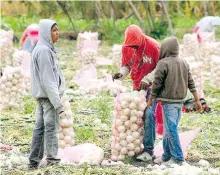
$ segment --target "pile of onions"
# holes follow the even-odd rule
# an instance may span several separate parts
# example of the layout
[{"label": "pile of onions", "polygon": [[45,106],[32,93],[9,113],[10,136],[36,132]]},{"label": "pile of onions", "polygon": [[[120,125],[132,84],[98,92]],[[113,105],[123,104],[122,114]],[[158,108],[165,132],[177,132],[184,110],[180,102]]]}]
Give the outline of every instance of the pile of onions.
[{"label": "pile of onions", "polygon": [[146,92],[144,91],[134,91],[132,92],[126,93],[122,93],[117,96],[115,100],[115,106],[113,124],[112,129],[112,133],[111,154],[111,158],[113,161],[120,160],[124,160],[125,156],[133,156],[140,153],[143,149],[142,145],[143,139],[143,121],[142,119],[146,105]]},{"label": "pile of onions", "polygon": [[12,68],[14,67],[6,67],[4,71],[3,75],[0,80],[0,109],[8,109],[6,108],[13,107],[18,108],[21,106],[25,92],[24,77],[24,76],[20,67]]},{"label": "pile of onions", "polygon": [[183,38],[183,57],[188,57],[192,56],[195,57],[196,61],[199,57],[198,55],[199,45],[196,34],[185,34]]},{"label": "pile of onions", "polygon": [[60,122],[59,139],[59,147],[61,148],[70,147],[74,145],[74,136],[75,134],[73,130],[73,113],[72,113],[68,95],[64,94],[61,99],[61,101],[64,107],[64,111],[60,116]]},{"label": "pile of onions", "polygon": [[213,55],[211,59],[211,77],[210,81],[211,85],[212,86],[218,89],[220,88],[220,56],[215,56]]},{"label": "pile of onions", "polygon": [[0,45],[1,55],[0,62],[3,63],[7,63],[5,64],[10,65],[11,63],[10,57],[9,55],[12,50],[13,44],[13,33],[14,35],[13,31],[10,31],[0,30]]},{"label": "pile of onions", "polygon": [[31,57],[30,53],[22,50],[16,50],[13,55],[13,65],[16,66],[21,66],[21,65],[23,58],[27,58],[31,59]]},{"label": "pile of onions", "polygon": [[204,70],[203,72],[204,64],[201,62],[194,62],[189,64],[192,75],[192,77],[195,82],[195,84],[199,97],[204,97],[204,75],[203,77]]}]

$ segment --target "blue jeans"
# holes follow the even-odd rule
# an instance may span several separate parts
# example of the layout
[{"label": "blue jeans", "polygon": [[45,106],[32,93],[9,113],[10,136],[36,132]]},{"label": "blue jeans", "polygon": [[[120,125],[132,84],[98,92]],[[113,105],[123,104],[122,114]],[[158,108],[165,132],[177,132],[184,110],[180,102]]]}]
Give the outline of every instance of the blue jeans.
[{"label": "blue jeans", "polygon": [[44,148],[45,146],[46,155],[47,155],[46,159],[47,163],[56,163],[61,161],[58,157],[57,159],[58,145],[59,121],[59,116],[49,100],[50,99],[38,99],[38,107],[37,105],[35,116],[36,114],[36,119],[35,128],[33,133],[32,142],[29,159],[29,166],[36,167],[40,164],[40,162],[44,155]]},{"label": "blue jeans", "polygon": [[154,116],[156,106],[157,104],[157,100],[154,99],[151,107],[147,109],[145,109],[145,114],[144,114],[145,119],[144,126],[144,137],[143,141],[144,147],[144,151],[150,154],[151,155],[153,155],[153,152],[155,140],[155,114]]},{"label": "blue jeans", "polygon": [[171,158],[176,161],[184,161],[183,153],[181,147],[179,139],[178,130],[178,124],[180,120],[181,116],[181,114],[182,104],[177,103],[167,104],[169,103],[164,103],[162,104],[163,108],[163,119],[164,129],[163,142],[163,146],[164,152],[162,156],[163,161],[167,161]]}]

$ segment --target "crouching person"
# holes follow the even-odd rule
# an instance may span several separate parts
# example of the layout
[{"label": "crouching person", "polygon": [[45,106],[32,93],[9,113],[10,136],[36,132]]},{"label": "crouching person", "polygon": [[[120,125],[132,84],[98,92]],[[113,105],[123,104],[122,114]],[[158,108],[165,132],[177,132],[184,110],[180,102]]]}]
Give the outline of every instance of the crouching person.
[{"label": "crouching person", "polygon": [[39,27],[39,41],[34,49],[32,53],[31,64],[31,85],[32,87],[31,92],[33,97],[36,98],[38,104],[36,110],[36,119],[35,128],[33,132],[32,142],[29,159],[29,164],[28,168],[31,169],[37,168],[39,166],[40,162],[44,155],[44,149],[45,147],[47,165],[55,164],[60,162],[60,159],[57,158],[58,146],[59,119],[59,115],[64,111],[61,102],[60,98],[64,92],[65,88],[65,81],[61,70],[58,64],[54,43],[58,41],[59,35],[58,26],[56,22],[48,19],[44,19],[40,20]]},{"label": "crouching person", "polygon": [[[186,61],[178,57],[179,53],[179,45],[178,41],[176,37],[169,37],[162,41],[160,52],[160,60],[157,64],[153,82],[152,89],[147,106],[150,111],[151,108],[152,100],[156,98],[157,100],[162,102],[163,112],[164,129],[163,142],[163,148],[164,152],[162,156],[162,160],[155,159],[155,163],[167,162],[169,160],[175,163],[181,164],[184,160],[183,154],[180,143],[178,131],[178,126],[181,116],[182,104],[187,94],[188,88],[193,95],[195,99],[196,105],[197,110],[201,110],[201,105],[196,90],[195,84],[190,71],[189,66]],[[145,138],[148,138],[148,140],[153,140],[155,136],[152,132],[145,132]],[[155,129],[155,122],[146,125],[150,129],[148,130]],[[152,155],[153,145],[150,150],[146,149]],[[145,121],[149,121],[147,117]]]}]

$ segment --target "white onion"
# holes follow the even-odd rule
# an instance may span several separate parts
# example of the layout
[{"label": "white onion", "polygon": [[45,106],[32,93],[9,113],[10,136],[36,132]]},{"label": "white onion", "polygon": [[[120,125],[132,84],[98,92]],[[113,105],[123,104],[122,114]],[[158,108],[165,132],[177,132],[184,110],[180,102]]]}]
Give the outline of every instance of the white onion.
[{"label": "white onion", "polygon": [[116,126],[120,126],[124,123],[119,119],[117,119],[116,122]]},{"label": "white onion", "polygon": [[138,125],[133,123],[133,125],[132,123],[130,127],[131,131],[137,131],[138,129]]},{"label": "white onion", "polygon": [[123,113],[128,116],[129,116],[130,112],[130,110],[131,109],[127,108],[123,110]]},{"label": "white onion", "polygon": [[128,154],[128,156],[133,157],[135,154],[135,152],[133,151],[129,151]]},{"label": "white onion", "polygon": [[123,155],[129,154],[128,153],[127,147],[122,147],[121,152],[119,152]]},{"label": "white onion", "polygon": [[121,107],[125,109],[126,108],[128,107],[128,103],[125,101],[124,100],[121,104]]},{"label": "white onion", "polygon": [[141,148],[139,147],[135,147],[134,151],[136,154],[141,152]]},{"label": "white onion", "polygon": [[120,118],[123,122],[127,120],[128,120],[128,116],[124,115],[121,115]]},{"label": "white onion", "polygon": [[140,133],[138,132],[133,132],[132,135],[134,139],[136,139],[140,137]]},{"label": "white onion", "polygon": [[119,143],[115,144],[115,149],[118,151],[122,150],[121,149],[121,147]]},{"label": "white onion", "polygon": [[122,140],[124,140],[127,136],[127,134],[125,133],[120,133],[119,135],[119,139]]},{"label": "white onion", "polygon": [[65,148],[66,144],[64,140],[59,140],[59,147],[64,148]]},{"label": "white onion", "polygon": [[140,104],[139,107],[140,112],[141,111],[145,110],[146,107],[145,104]]},{"label": "white onion", "polygon": [[118,131],[121,133],[125,132],[126,128],[122,125],[118,127]]},{"label": "white onion", "polygon": [[123,147],[127,146],[127,142],[124,140],[120,140],[120,145]]},{"label": "white onion", "polygon": [[140,117],[143,117],[144,112],[142,111],[138,111],[138,114],[136,114]]},{"label": "white onion", "polygon": [[130,121],[134,123],[136,122],[138,118],[135,116],[131,116]]},{"label": "white onion", "polygon": [[126,137],[127,144],[128,143],[130,143],[134,141],[134,140],[133,136],[129,135]]},{"label": "white onion", "polygon": [[131,110],[136,109],[136,105],[135,102],[131,102],[129,106],[129,107]]},{"label": "white onion", "polygon": [[127,148],[129,151],[133,151],[135,147],[133,143],[129,143],[127,146]]},{"label": "white onion", "polygon": [[137,115],[137,111],[135,110],[131,110],[131,116],[136,116]]},{"label": "white onion", "polygon": [[66,136],[65,135],[64,140],[67,144],[71,144],[72,142],[72,138],[70,136]]},{"label": "white onion", "polygon": [[134,142],[135,145],[140,145],[141,143],[139,139],[136,139]]},{"label": "white onion", "polygon": [[131,124],[131,122],[132,121],[128,120],[124,122],[124,125],[127,127],[125,128],[129,128]]},{"label": "white onion", "polygon": [[63,140],[64,138],[64,137],[63,133],[59,133],[59,139]]},{"label": "white onion", "polygon": [[141,100],[139,97],[135,97],[134,100],[135,103],[138,104],[142,101]]}]

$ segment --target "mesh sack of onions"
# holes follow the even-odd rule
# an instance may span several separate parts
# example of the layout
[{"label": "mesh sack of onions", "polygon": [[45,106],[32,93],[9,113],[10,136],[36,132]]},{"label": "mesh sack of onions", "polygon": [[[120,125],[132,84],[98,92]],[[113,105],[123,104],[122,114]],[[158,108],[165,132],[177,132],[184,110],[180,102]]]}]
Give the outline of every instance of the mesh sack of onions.
[{"label": "mesh sack of onions", "polygon": [[209,42],[205,43],[202,43],[200,46],[200,57],[203,62],[207,65],[210,66],[211,59],[212,55],[219,55],[220,57],[220,42],[214,42],[210,43]]},{"label": "mesh sack of onions", "polygon": [[217,56],[213,55],[211,59],[211,77],[210,82],[212,87],[214,87],[218,89],[220,88],[220,56]]},{"label": "mesh sack of onions", "polygon": [[91,49],[86,49],[88,50],[85,50],[82,54],[81,60],[84,66],[85,65],[92,64],[96,65],[96,60],[97,52]]},{"label": "mesh sack of onions", "polygon": [[98,40],[98,32],[82,32],[84,33],[79,33],[77,38],[77,42],[76,46],[77,44],[76,48],[77,46],[77,51],[80,56],[81,53],[81,49],[83,46],[84,41],[87,40],[91,41],[96,40]]},{"label": "mesh sack of onions", "polygon": [[10,67],[9,66],[5,68],[3,75],[0,80],[0,109],[6,109],[10,107],[18,108],[21,106],[25,92],[24,77],[24,76],[20,67],[14,67],[16,68]]},{"label": "mesh sack of onions", "polygon": [[197,40],[197,36],[194,34],[185,34],[183,38],[183,57],[188,57],[192,56],[196,58],[196,61],[199,57],[198,53],[199,49],[199,44]]},{"label": "mesh sack of onions", "polygon": [[113,65],[115,65],[119,68],[121,64],[122,52],[122,45],[119,45],[115,44],[114,46],[113,44],[112,53],[112,61]]},{"label": "mesh sack of onions", "polygon": [[197,91],[200,98],[203,97],[204,97],[204,79],[203,72],[204,64],[201,62],[194,62],[188,65],[190,65],[190,68],[193,80],[194,80]]},{"label": "mesh sack of onions", "polygon": [[30,53],[22,50],[16,50],[13,55],[13,65],[16,66],[21,66],[21,65],[23,58],[27,58],[31,59],[31,57]]},{"label": "mesh sack of onions", "polygon": [[143,149],[142,145],[143,139],[143,121],[142,119],[146,105],[146,97],[145,99],[146,94],[145,91],[132,91],[134,92],[122,93],[120,94],[116,97],[115,102],[115,106],[113,122],[112,131],[111,155],[111,159],[114,161],[120,160],[124,160],[125,156],[131,156],[129,157],[135,156],[135,155],[140,153]]},{"label": "mesh sack of onions", "polygon": [[203,43],[206,42],[215,42],[215,31],[211,31],[213,32],[201,32],[200,35],[201,39]]},{"label": "mesh sack of onions", "polygon": [[74,139],[73,122],[73,113],[72,113],[68,95],[64,94],[61,99],[61,101],[64,107],[64,111],[61,115],[60,118],[60,122],[59,139],[59,147],[61,148],[70,147],[74,145]]},{"label": "mesh sack of onions", "polygon": [[31,90],[31,80],[29,75],[24,74],[24,79],[25,89],[26,93],[29,93]]},{"label": "mesh sack of onions", "polygon": [[1,63],[7,63],[5,64],[10,65],[11,63],[10,57],[9,55],[12,50],[13,44],[13,31],[10,31],[0,30],[0,43],[1,57],[0,59]]}]

